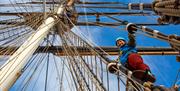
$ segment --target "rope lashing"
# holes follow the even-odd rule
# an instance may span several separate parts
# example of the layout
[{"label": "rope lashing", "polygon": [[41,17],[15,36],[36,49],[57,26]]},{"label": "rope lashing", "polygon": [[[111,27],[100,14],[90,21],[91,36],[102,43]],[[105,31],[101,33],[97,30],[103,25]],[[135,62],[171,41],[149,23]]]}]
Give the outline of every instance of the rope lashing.
[{"label": "rope lashing", "polygon": [[128,9],[131,10],[132,10],[132,3],[129,3],[128,5]]},{"label": "rope lashing", "polygon": [[139,5],[140,10],[143,10],[144,9],[143,5],[145,4],[141,3]]},{"label": "rope lashing", "polygon": [[180,1],[178,0],[162,0],[164,1],[160,0],[155,0],[152,5],[152,7],[155,13],[161,16],[158,20],[160,24],[161,23],[171,23],[176,24],[180,23],[180,8],[179,10],[180,4],[179,6]]},{"label": "rope lashing", "polygon": [[158,30],[154,30],[153,32],[153,36],[156,38],[157,38],[159,31]]}]

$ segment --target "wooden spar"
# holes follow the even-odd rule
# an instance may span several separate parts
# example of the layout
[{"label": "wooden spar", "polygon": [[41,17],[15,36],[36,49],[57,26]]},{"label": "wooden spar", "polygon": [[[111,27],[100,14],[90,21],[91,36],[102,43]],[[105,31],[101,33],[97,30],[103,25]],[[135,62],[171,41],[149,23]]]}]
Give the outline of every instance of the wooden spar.
[{"label": "wooden spar", "polygon": [[[78,4],[123,4],[120,2],[86,2],[85,2],[78,1],[74,3]],[[33,2],[19,3],[16,4],[43,4],[43,2],[33,1]],[[62,2],[46,2],[46,4],[60,4]]]},{"label": "wooden spar", "polygon": [[[179,55],[180,53],[180,52],[176,51],[175,51],[171,48],[161,48],[145,47],[138,47],[137,49],[139,54],[142,55]],[[49,52],[55,54],[59,56],[64,56],[66,55],[63,50],[63,47],[62,46],[58,46],[48,47],[42,46],[37,49],[39,50],[36,50],[36,53],[44,53]],[[119,51],[117,47],[114,46],[110,47],[101,46],[100,48],[104,50],[104,51],[110,55],[118,55],[118,51]],[[0,55],[11,55],[14,50],[19,49],[16,47],[0,47],[0,50],[6,51],[8,52],[3,53],[5,52],[0,52]],[[80,55],[84,56],[88,55],[92,55],[91,51],[86,47],[76,47],[77,50]],[[95,47],[93,48],[101,52],[102,52],[102,54],[105,55],[107,54],[103,54],[104,53],[97,47]],[[45,49],[48,51],[43,51]]]},{"label": "wooden spar", "polygon": [[79,4],[122,4],[124,3],[118,2],[84,2],[80,1],[76,3]]},{"label": "wooden spar", "polygon": [[[74,3],[77,4],[97,4],[95,5],[100,4],[123,4],[125,3],[117,2],[86,2],[78,1]],[[43,2],[33,1],[34,2],[30,2],[20,3],[15,3],[18,4],[43,4]],[[62,2],[48,2],[47,0],[46,4],[60,4]]]},{"label": "wooden spar", "polygon": [[76,14],[84,16],[85,14],[85,16],[92,15],[90,16],[95,15],[96,16],[97,15],[101,16],[105,15],[103,16],[110,15],[128,15],[126,16],[131,15],[135,15],[133,16],[140,15],[146,15],[144,16],[149,15],[153,15],[151,13],[139,12],[107,12],[99,13],[89,12],[85,13],[83,12],[79,12]]},{"label": "wooden spar", "polygon": [[[33,6],[31,5],[32,4],[20,4],[22,5],[18,4],[0,4],[0,7],[32,7]],[[43,6],[38,5],[40,6],[34,6],[33,7],[41,7]],[[49,5],[48,7],[50,7]]]},{"label": "wooden spar", "polygon": [[[74,7],[85,8],[101,8],[116,9],[122,9],[137,10],[148,10],[152,11],[153,7],[152,9],[152,4],[150,3],[142,3],[144,4],[140,3],[130,3],[125,6],[126,5],[123,5],[119,6],[121,5],[114,6],[108,5],[108,2],[106,6],[101,6],[103,5],[99,6],[99,4],[97,7],[98,2],[96,3],[91,2],[91,3],[89,1],[89,4],[95,4],[97,6],[88,6],[90,5],[86,6],[82,5],[77,3],[78,5]],[[31,7],[33,6],[30,4],[42,4],[44,3],[42,2],[28,2],[26,3],[9,4],[0,4],[0,7]],[[56,2],[46,2],[46,4],[59,4]],[[70,0],[68,4],[67,4],[68,6],[72,4],[73,1],[74,3],[74,0]],[[40,5],[38,6],[38,5],[32,7],[40,7],[42,6]],[[46,7],[50,7],[49,5]],[[128,7],[130,6],[131,8]],[[100,5],[100,2],[99,3]]]},{"label": "wooden spar", "polygon": [[0,12],[0,16],[24,16],[34,14],[44,14],[41,12],[10,12],[8,13],[4,12]]},{"label": "wooden spar", "polygon": [[[138,48],[138,54],[143,55],[180,55],[180,52],[179,51],[175,51],[171,48]],[[118,48],[114,47],[101,47],[102,49],[110,55],[118,55],[118,50],[119,52]],[[90,51],[88,50],[90,49],[84,48],[86,49],[78,48],[77,49],[79,54],[84,56],[91,55],[95,55],[95,52],[94,54]],[[63,49],[60,49],[62,50],[55,53],[53,54],[60,56],[64,56],[65,54],[63,51]],[[103,53],[100,49],[96,47],[95,49],[101,52],[103,56],[104,55],[108,55],[104,53]],[[56,50],[57,51],[57,47]]]},{"label": "wooden spar", "polygon": [[[52,17],[49,17],[45,20],[43,24],[39,26],[35,33],[30,36],[27,41],[24,42],[19,48],[9,59],[5,64],[1,66],[0,71],[0,91],[8,91],[9,87],[10,88],[20,75],[21,74],[21,70],[26,63],[27,63],[27,59],[30,58],[38,47],[40,43],[48,33],[51,30],[49,29],[55,25],[56,18],[55,20],[55,18],[56,16]],[[57,15],[62,13],[64,9],[63,5],[59,6],[56,13]]]},{"label": "wooden spar", "polygon": [[75,7],[80,8],[96,8],[101,9],[105,8],[110,9],[125,9],[129,10],[127,9],[132,10],[143,10],[152,11],[152,4],[146,4],[136,3],[138,4],[134,3],[130,3],[130,6],[129,3],[126,7],[125,5],[119,6],[89,6],[91,5],[85,6],[81,6],[79,5]]},{"label": "wooden spar", "polygon": [[[91,26],[116,26],[125,25],[127,24],[118,23],[114,23],[100,22],[78,22],[74,25],[83,26],[88,26],[86,25]],[[168,24],[164,24],[152,23],[136,23],[136,25],[141,26],[157,26],[162,25],[166,25]],[[0,23],[1,25],[1,21]]]},{"label": "wooden spar", "polygon": [[[26,2],[28,3],[23,3],[9,4],[0,4],[0,7],[32,7],[32,6],[33,3],[30,3]],[[46,2],[45,4],[57,4],[55,5],[59,4],[61,4],[56,2],[56,3],[51,2],[53,3]],[[40,5],[35,5],[37,6],[33,6],[34,7],[43,7]],[[42,4],[43,4],[43,2],[39,3]],[[49,5],[47,6],[50,7]],[[37,2],[36,4],[38,4]]]},{"label": "wooden spar", "polygon": [[[101,16],[105,15],[103,16],[110,15],[128,15],[126,16],[130,15],[132,16],[135,15],[133,16],[144,15],[142,16],[153,15],[151,13],[141,12],[107,12],[99,13],[89,12],[91,13],[87,12],[88,13],[81,12],[77,12],[79,13],[73,13],[76,14],[79,16],[94,16],[92,15],[96,16],[97,15]],[[42,12],[22,12],[14,13],[10,12],[12,13],[0,12],[0,16],[24,16],[34,14],[42,14]],[[48,11],[47,14],[49,14]]]},{"label": "wooden spar", "polygon": [[[125,24],[119,23],[113,22],[115,23],[111,22],[113,23],[103,22],[78,22],[74,25],[81,26],[88,26],[86,25],[93,26],[114,26],[127,25]],[[19,22],[11,21],[13,22],[9,21],[0,21],[0,25],[7,25],[18,24],[16,23],[21,24],[26,24],[26,22]],[[152,23],[136,23],[136,25],[141,26],[157,26],[162,25],[160,26],[165,25],[166,25],[168,24],[164,24]]]}]

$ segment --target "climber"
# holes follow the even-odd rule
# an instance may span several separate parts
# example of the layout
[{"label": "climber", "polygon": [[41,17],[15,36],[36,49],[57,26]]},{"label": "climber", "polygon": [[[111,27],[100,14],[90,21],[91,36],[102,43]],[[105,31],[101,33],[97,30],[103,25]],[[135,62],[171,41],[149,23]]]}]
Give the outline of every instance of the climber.
[{"label": "climber", "polygon": [[152,74],[150,70],[149,66],[144,63],[142,57],[138,54],[137,53],[137,49],[135,48],[136,46],[135,34],[134,34],[137,30],[131,27],[136,26],[132,24],[128,24],[130,25],[127,25],[126,29],[128,30],[128,36],[129,40],[128,42],[122,37],[118,37],[116,40],[116,45],[119,49],[120,50],[119,53],[119,58],[118,58],[120,63],[125,67],[133,72],[137,78],[144,82],[148,81],[153,82],[155,82],[155,78]]}]

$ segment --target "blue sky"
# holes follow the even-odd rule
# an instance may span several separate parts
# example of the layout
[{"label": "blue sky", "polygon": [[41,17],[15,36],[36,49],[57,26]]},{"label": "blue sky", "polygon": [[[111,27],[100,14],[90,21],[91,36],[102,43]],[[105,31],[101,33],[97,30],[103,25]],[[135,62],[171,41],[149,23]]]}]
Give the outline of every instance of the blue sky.
[{"label": "blue sky", "polygon": [[[155,84],[160,85],[164,85],[169,87],[173,84],[177,73],[180,68],[180,63],[176,61],[176,60],[175,56],[161,56],[163,55],[155,56],[154,56],[147,55],[143,56],[144,61],[149,65],[151,69],[155,76],[156,76],[157,80]],[[124,30],[125,26],[121,26],[123,27],[110,28],[112,27],[85,27],[81,28],[81,32],[90,37],[94,42],[100,46],[115,46],[115,39],[120,36],[125,37],[127,40],[127,31]],[[167,42],[148,37],[138,33],[136,33],[137,47],[170,47],[168,43]],[[169,35],[169,34],[173,34],[180,35],[179,29],[180,31],[180,25],[173,25],[171,24],[167,26],[147,26],[155,30],[158,30],[163,33]],[[141,17],[133,16],[122,16],[118,19],[127,20],[132,23],[141,22],[157,22],[155,21],[157,17],[158,16],[145,16]],[[126,3],[131,2],[146,2],[148,3],[154,1],[152,0],[106,0],[109,1],[118,1]],[[102,9],[104,10],[99,10],[99,12],[105,11],[106,9]],[[84,9],[84,11],[87,11],[89,9]],[[96,0],[89,0],[92,1],[98,1]],[[111,20],[105,19],[103,19],[109,21]],[[116,10],[120,12],[122,11],[118,10]],[[102,0],[97,0],[100,1],[104,1]],[[110,10],[106,10],[108,11],[110,11]],[[86,19],[81,19],[84,20]]]},{"label": "blue sky", "polygon": [[[176,61],[175,56],[161,56],[163,55],[156,56],[146,55],[141,57],[143,57],[145,63],[147,63],[150,67],[154,75],[156,76],[157,80],[155,84],[159,85],[172,86],[173,83],[175,79],[177,73],[180,67],[180,63]],[[127,37],[127,34],[128,33],[117,30],[106,28],[101,27],[97,28],[94,28],[90,27],[90,28],[86,30],[83,28],[82,27],[81,31],[86,33],[84,33],[86,36],[87,30],[89,33],[89,38],[97,44],[97,45],[102,46],[115,46],[115,39],[120,36]],[[170,47],[168,46],[170,45],[165,42],[155,39],[150,38],[139,34],[136,34],[137,38],[137,47]],[[162,28],[156,28],[160,30]],[[180,28],[178,25],[177,29]],[[176,33],[177,35],[179,34],[177,33]],[[174,34],[173,32],[172,34]]]},{"label": "blue sky", "polygon": [[[145,55],[147,56],[143,56],[144,62],[148,64],[149,65],[151,69],[153,74],[156,76],[157,80],[155,84],[158,85],[164,85],[168,87],[172,86],[172,83],[173,85],[177,73],[180,68],[180,63],[176,61],[175,56],[153,56]],[[71,29],[76,32],[78,32],[77,31],[82,33],[84,35],[89,39],[93,41],[94,43],[95,44],[99,46],[115,46],[115,39],[120,36],[125,37],[127,40],[127,31],[123,30],[125,29],[125,26],[120,26],[115,28],[109,27],[97,27],[88,26],[84,27],[78,27],[80,28],[79,30]],[[137,47],[169,47],[169,44],[166,42],[152,38],[150,38],[141,34],[137,33],[136,35],[137,43]],[[123,20],[128,20],[128,21],[133,23],[146,22],[157,22],[155,21],[157,17],[158,16],[145,16],[141,17],[137,16],[119,16],[121,17],[116,17]],[[149,28],[155,29],[165,34],[175,34],[180,35],[179,29],[180,31],[180,26],[178,25],[173,25],[171,24],[167,26],[149,26]],[[152,2],[152,0],[105,0],[108,1],[118,1],[126,3],[131,2]],[[39,84],[33,89],[38,90],[42,89],[43,86],[40,84],[44,83],[44,80],[43,79],[40,79]],[[86,17],[84,17],[80,17],[79,20],[80,21],[92,20],[96,18],[93,17],[84,18]],[[58,75],[55,73],[51,73],[49,74],[53,74],[50,81],[51,81],[51,85],[54,84],[53,81],[58,79],[53,75]],[[104,17],[100,20],[105,21],[113,21],[109,19],[108,19],[105,17]],[[98,12],[107,11],[112,11],[107,9],[102,9],[97,11],[100,11]],[[45,68],[44,66],[42,73],[38,72],[40,74],[45,75]],[[105,1],[103,0],[81,0],[84,1]],[[55,65],[51,63],[52,67],[50,67],[50,70],[54,70],[53,66]],[[14,88],[16,88],[16,86],[20,86],[18,85],[22,83],[18,83],[14,85]],[[86,9],[82,9],[82,11],[86,12],[88,10]],[[50,87],[54,89],[54,90],[58,90],[58,88],[56,88]],[[115,11],[121,12],[121,10],[117,10]],[[12,87],[11,91],[15,91]],[[24,79],[20,79],[20,81],[18,82],[20,82]],[[27,89],[31,91],[32,89],[33,88],[29,89]],[[3,10],[4,9],[0,9],[2,12]],[[178,83],[179,85],[180,83],[180,82]],[[30,84],[33,85],[33,83]],[[114,80],[116,79],[111,79]],[[39,85],[40,87],[37,86]],[[69,87],[64,87],[67,88]]]}]

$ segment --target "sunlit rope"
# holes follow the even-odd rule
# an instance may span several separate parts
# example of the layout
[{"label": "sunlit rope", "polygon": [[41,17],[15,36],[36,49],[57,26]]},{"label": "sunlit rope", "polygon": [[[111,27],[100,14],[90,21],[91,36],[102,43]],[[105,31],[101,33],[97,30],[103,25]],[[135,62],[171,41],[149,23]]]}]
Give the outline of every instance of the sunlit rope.
[{"label": "sunlit rope", "polygon": [[[154,38],[162,40],[170,43],[173,44],[180,46],[180,41],[176,41],[176,40],[169,39],[163,35],[161,35],[163,34],[159,32],[159,31],[157,32],[161,34],[156,34],[158,35],[154,36],[154,32],[155,30],[154,30],[147,28],[142,28],[146,26],[143,26],[141,27],[132,27],[134,28],[142,31],[143,32],[147,33],[148,34]],[[126,21],[120,20],[115,18],[108,15],[104,15],[112,19],[122,23],[129,23]],[[96,10],[91,9],[89,9],[94,11]],[[153,31],[153,32],[148,31],[151,30]],[[100,12],[98,12],[98,13],[99,13]],[[102,14],[103,14],[103,13],[102,12]],[[96,12],[97,12],[97,11],[96,11]]]},{"label": "sunlit rope", "polygon": [[[91,48],[89,49],[92,49],[97,52],[95,49],[94,50],[92,46],[93,42],[86,37],[84,37],[87,41],[88,39],[88,42],[84,41],[85,42],[89,45],[87,46]],[[108,53],[107,53],[101,48],[97,46],[101,51],[108,55]],[[75,25],[71,22],[74,26],[75,28],[79,30]],[[75,35],[77,35],[75,33],[71,32],[72,33]],[[83,40],[83,39],[79,37],[79,38]],[[106,61],[103,62],[108,63]],[[83,33],[82,36],[84,36]],[[81,33],[80,32],[80,34],[81,34]]]},{"label": "sunlit rope", "polygon": [[[16,35],[18,34],[13,34]],[[22,28],[23,28],[23,27],[22,26]]]},{"label": "sunlit rope", "polygon": [[[79,69],[79,68],[76,62],[75,63],[75,59],[71,59],[74,60],[75,64],[78,68]],[[82,72],[79,70],[80,74],[81,76],[82,74]],[[84,80],[86,85],[87,85],[86,81]],[[89,89],[91,89],[87,86],[85,86]],[[66,49],[65,50],[67,53]],[[73,53],[72,51],[71,53]],[[64,39],[64,38],[63,37],[63,39]],[[70,51],[70,50],[69,49],[69,51]],[[69,54],[69,56],[70,56],[70,55]]]},{"label": "sunlit rope", "polygon": [[[137,84],[140,85],[143,87],[141,84]],[[125,76],[126,76],[126,75],[125,74]],[[131,80],[132,80],[132,79],[131,78]]]},{"label": "sunlit rope", "polygon": [[[40,64],[45,65],[46,63],[46,62],[45,58],[47,58],[47,54],[48,55],[46,52],[46,57],[43,58],[42,62],[39,64],[38,64],[36,69],[35,72],[40,72],[36,74],[38,74],[36,78],[37,79],[33,78],[35,79],[34,85],[33,83],[32,89],[34,89],[36,85],[38,80],[40,77],[40,75],[44,67],[43,65],[41,68],[39,68],[39,65],[42,65]],[[32,81],[32,78],[35,77],[35,73],[33,73],[31,78],[30,79],[30,80],[26,87],[25,90],[27,90],[27,87],[29,83],[30,85],[30,81]],[[38,67],[40,71],[37,71]],[[42,63],[43,61],[44,59],[44,63]]]},{"label": "sunlit rope", "polygon": [[[56,24],[58,21],[55,22],[55,23]],[[42,29],[44,28],[43,26]],[[38,37],[39,38],[42,36]],[[30,46],[29,44],[28,47]],[[51,24],[51,23],[50,22],[50,24]],[[32,36],[33,36],[33,35],[32,34]],[[17,54],[17,56],[18,56],[18,55]],[[1,66],[1,68],[2,68],[2,67]]]},{"label": "sunlit rope", "polygon": [[[60,87],[59,86],[60,90],[61,91],[62,91],[63,87],[62,89],[63,85],[63,81],[64,75],[64,67],[65,63],[64,65],[64,60],[60,60],[62,61],[61,64],[62,66],[61,75],[60,72],[56,61],[58,60],[55,60],[55,56],[53,56],[53,59],[55,66],[57,74],[58,80]],[[63,63],[62,64],[62,62],[63,62]]]},{"label": "sunlit rope", "polygon": [[[74,79],[73,73],[72,76]],[[56,40],[58,41],[57,38]],[[58,53],[58,50],[57,51]],[[71,71],[71,73],[72,73],[72,72]],[[67,77],[67,76],[66,75],[66,77]]]},{"label": "sunlit rope", "polygon": [[[75,73],[76,71],[75,70],[73,64],[74,62],[72,58],[69,58],[71,61],[70,65],[71,63],[71,67],[72,65],[73,67],[72,66],[73,71],[74,72],[77,78],[77,80],[82,91],[82,89],[83,89],[80,83],[78,82],[80,82],[80,78],[77,77],[78,75],[79,74]],[[68,57],[70,57],[69,52],[68,54],[65,47],[65,51],[68,55]],[[72,62],[73,62],[73,63],[72,64]],[[79,70],[78,69],[78,71],[79,71]],[[81,77],[82,77],[82,76],[81,75]]]},{"label": "sunlit rope", "polygon": [[[33,59],[32,60],[29,60],[30,64],[28,65],[29,70],[32,70],[33,71],[34,70],[33,67],[35,67],[38,64],[39,60],[42,60],[44,58],[42,55],[40,58],[38,54],[34,58],[32,57]],[[16,90],[20,90],[20,89],[23,89],[27,85],[30,80],[29,79],[28,80],[24,80],[28,78],[28,75],[30,75],[30,74],[26,74],[24,75],[24,78],[22,78],[23,79],[21,83],[24,83],[22,85],[19,85]],[[23,73],[22,73],[23,74],[24,72],[26,72],[27,68],[24,69],[23,71],[22,71]],[[31,68],[29,68],[30,66]],[[34,66],[31,65],[34,65]],[[32,73],[33,73],[33,72]],[[32,75],[32,74],[31,74]],[[31,77],[31,76],[30,76]],[[21,78],[21,77],[20,78]]]},{"label": "sunlit rope", "polygon": [[[83,8],[83,10],[85,13],[85,22],[88,22],[88,19],[86,18],[88,18],[86,14],[87,14],[87,9],[85,8]],[[88,23],[86,27],[88,30],[90,29],[88,25]],[[88,35],[88,37],[90,33],[88,32],[87,31]],[[83,6],[85,5],[84,3]],[[67,15],[66,16],[68,19]],[[84,1],[86,0],[82,0]],[[68,20],[70,20],[69,18]]]},{"label": "sunlit rope", "polygon": [[[26,86],[25,84],[24,87],[22,89],[24,89],[25,86],[26,89],[27,87],[27,86],[35,73],[36,69],[37,70],[39,66],[46,57],[47,55],[47,53],[46,54],[44,58],[44,56],[42,56],[38,59],[41,61],[36,61],[38,60],[37,58],[35,62],[37,63],[34,63],[38,65],[35,66],[33,73],[34,71],[33,75],[32,73],[29,79],[26,83]],[[47,52],[47,49],[48,51],[48,47],[46,47],[46,48],[42,50],[45,52]],[[40,72],[39,74],[36,81],[35,82],[34,86],[33,84],[33,89],[35,85],[37,80],[38,80],[38,79],[40,75]],[[43,65],[41,69],[42,71],[43,67]],[[45,61],[44,64],[46,63]]]},{"label": "sunlit rope", "polygon": [[[64,46],[64,49],[67,55],[68,55],[68,59],[72,61],[71,62],[70,64],[72,63],[73,59],[72,60],[73,56],[72,58],[69,53],[65,50],[67,50],[66,47],[68,46]],[[80,78],[77,78],[77,82],[78,82],[81,89],[82,91],[82,87],[80,83],[79,82]],[[61,36],[62,40],[62,44],[66,44],[62,35]],[[73,72],[77,72],[76,71],[72,72],[74,73],[74,75],[76,75],[76,78],[78,74]],[[71,70],[75,70],[74,67],[72,67],[73,69]],[[69,51],[70,51],[70,50],[69,49]],[[72,52],[71,53],[72,55]],[[71,57],[71,58],[70,59],[70,57]],[[71,65],[72,66],[74,65]],[[77,87],[77,86],[76,85],[76,87]]]},{"label": "sunlit rope", "polygon": [[[65,65],[65,66],[69,72],[71,73],[73,72],[70,72],[70,68],[65,64],[65,60],[66,62],[65,58],[62,59],[61,57],[61,59],[63,63],[60,65]],[[62,88],[63,83],[62,84],[62,79],[61,78],[61,83],[62,85],[60,85],[61,87],[60,86],[60,91],[62,91],[63,88]],[[67,78],[68,85],[71,86],[69,80]],[[56,51],[59,52],[59,51],[56,46]],[[65,71],[65,77],[68,77],[66,73]],[[70,77],[71,82],[73,82],[71,76]],[[54,56],[53,57],[54,61],[56,62]],[[55,37],[53,38],[58,41]],[[71,90],[73,89],[71,88],[70,88]],[[61,74],[63,75],[62,72]],[[56,64],[58,63],[54,63]],[[58,70],[58,67],[57,68]]]},{"label": "sunlit rope", "polygon": [[180,81],[180,79],[177,78],[180,78],[180,69],[179,69],[177,74],[176,77],[175,81],[174,82],[173,86],[179,83]]},{"label": "sunlit rope", "polygon": [[82,60],[82,62],[83,62],[83,61]]},{"label": "sunlit rope", "polygon": [[82,38],[86,38],[84,39],[88,40],[89,45],[94,46],[96,46],[104,53],[109,56],[109,54],[104,51],[104,50],[97,46],[98,45],[96,44],[90,40],[88,39],[90,38],[88,38],[80,32],[77,30],[81,30],[70,20],[72,19],[68,19],[70,18],[66,15],[66,17],[71,23],[80,35],[84,37]]},{"label": "sunlit rope", "polygon": [[[74,78],[73,74],[72,75]],[[57,51],[58,51],[58,50],[57,49]],[[66,52],[66,54],[67,54],[67,53]],[[70,56],[70,55],[69,54],[69,56]],[[72,73],[72,72],[71,71],[71,73]],[[66,77],[67,77],[67,76],[66,75]]]},{"label": "sunlit rope", "polygon": [[[27,88],[28,85],[32,79],[33,76],[36,72],[39,66],[46,57],[47,56],[43,57],[45,56],[41,56],[37,58],[36,58],[33,60],[31,61],[35,61],[34,62],[29,70],[32,70],[32,73],[31,74],[26,74],[24,79],[26,79],[28,80],[23,80],[23,84],[24,83],[21,89],[19,86],[18,90],[22,89],[22,90],[26,88]],[[29,75],[29,77],[27,76]],[[44,61],[44,63],[45,63],[45,62]],[[42,65],[42,67],[43,67],[43,66]],[[28,78],[29,79],[27,79],[27,78]]]},{"label": "sunlit rope", "polygon": [[[1,68],[5,67],[5,65],[6,65],[10,62],[6,62],[6,64],[4,64]],[[1,78],[0,80],[2,80]],[[29,46],[30,46],[30,45],[29,44]],[[17,56],[18,58],[18,55]],[[10,61],[11,61],[11,60],[10,59]]]}]

